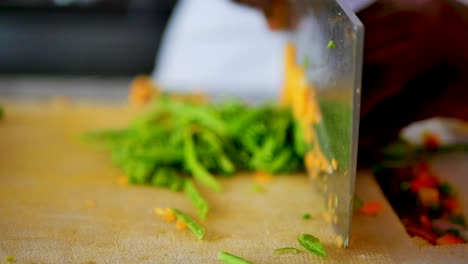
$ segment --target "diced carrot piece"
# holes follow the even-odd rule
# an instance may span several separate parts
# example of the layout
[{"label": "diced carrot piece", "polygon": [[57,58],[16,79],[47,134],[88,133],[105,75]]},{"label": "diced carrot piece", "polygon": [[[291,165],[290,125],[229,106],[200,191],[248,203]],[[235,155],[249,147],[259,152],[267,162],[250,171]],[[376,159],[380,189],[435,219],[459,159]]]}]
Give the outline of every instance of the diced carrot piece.
[{"label": "diced carrot piece", "polygon": [[130,102],[136,105],[143,105],[149,102],[153,97],[157,90],[157,89],[150,78],[146,76],[139,76],[135,77],[130,86],[130,90],[129,97]]},{"label": "diced carrot piece", "polygon": [[271,182],[271,181],[273,177],[271,174],[261,171],[257,171],[254,176],[254,180],[258,183],[266,183]]},{"label": "diced carrot piece", "polygon": [[176,228],[180,230],[182,230],[186,228],[187,226],[185,222],[183,220],[179,219],[176,222]]},{"label": "diced carrot piece", "polygon": [[383,205],[382,203],[377,201],[372,201],[374,202],[368,202],[364,203],[360,209],[359,209],[362,214],[367,215],[375,215],[379,213],[383,210]]},{"label": "diced carrot piece", "polygon": [[120,176],[117,181],[118,185],[125,186],[129,185],[128,184],[128,178],[124,176]]},{"label": "diced carrot piece", "polygon": [[166,210],[163,216],[163,219],[168,222],[172,222],[176,220],[176,216],[175,215],[172,211],[173,210],[167,209]]},{"label": "diced carrot piece", "polygon": [[446,234],[438,238],[437,239],[436,241],[437,245],[442,245],[459,244],[463,244],[465,243],[464,240],[452,234]]}]

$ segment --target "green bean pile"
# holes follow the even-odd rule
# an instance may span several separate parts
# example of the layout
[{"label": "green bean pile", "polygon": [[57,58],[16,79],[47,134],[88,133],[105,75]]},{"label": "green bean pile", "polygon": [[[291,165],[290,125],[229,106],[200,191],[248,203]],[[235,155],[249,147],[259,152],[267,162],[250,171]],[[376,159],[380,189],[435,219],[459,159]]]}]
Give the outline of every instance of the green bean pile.
[{"label": "green bean pile", "polygon": [[147,184],[167,188],[174,191],[184,191],[191,198],[202,219],[207,214],[207,207],[192,183],[190,178],[216,191],[223,191],[215,176],[229,176],[240,171],[261,171],[275,174],[299,171],[304,170],[303,159],[309,147],[306,143],[299,123],[296,122],[290,109],[281,107],[273,103],[251,106],[241,101],[226,101],[218,104],[208,103],[203,104],[173,99],[166,95],[155,99],[144,114],[136,119],[127,129],[96,131],[86,134],[85,138],[94,142],[104,143],[111,155],[112,161],[123,170],[131,184]]}]

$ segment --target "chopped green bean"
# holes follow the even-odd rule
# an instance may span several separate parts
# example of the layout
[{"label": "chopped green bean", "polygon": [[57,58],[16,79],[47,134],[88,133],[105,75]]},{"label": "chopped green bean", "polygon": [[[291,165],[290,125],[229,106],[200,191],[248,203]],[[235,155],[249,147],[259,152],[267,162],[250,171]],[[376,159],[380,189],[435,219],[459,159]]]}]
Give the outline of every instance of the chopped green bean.
[{"label": "chopped green bean", "polygon": [[327,45],[327,48],[330,49],[335,49],[336,47],[336,43],[335,45],[334,41],[330,40]]},{"label": "chopped green bean", "polygon": [[203,238],[205,234],[205,229],[197,223],[191,218],[187,215],[179,210],[174,208],[171,209],[178,219],[182,220],[187,226],[195,235],[199,240],[203,239]]},{"label": "chopped green bean", "polygon": [[186,180],[184,186],[184,191],[188,198],[189,198],[196,209],[200,219],[204,220],[209,210],[209,206],[207,202],[199,193],[196,187],[191,180]]},{"label": "chopped green bean", "polygon": [[296,254],[300,252],[297,248],[291,247],[286,247],[282,248],[275,249],[273,253],[275,254],[279,254],[292,253]]},{"label": "chopped green bean", "polygon": [[185,136],[184,151],[185,160],[188,168],[192,173],[195,179],[206,185],[208,187],[216,191],[222,191],[222,187],[216,179],[198,162],[193,141],[192,134],[188,129]]},{"label": "chopped green bean", "polygon": [[324,257],[327,255],[325,250],[319,239],[312,235],[308,234],[303,234],[298,237],[298,242],[305,248],[309,251],[319,256]]},{"label": "chopped green bean", "polygon": [[240,257],[234,255],[227,252],[219,252],[217,258],[218,256],[218,260],[220,260],[224,262],[226,264],[252,264],[252,262],[246,260]]}]

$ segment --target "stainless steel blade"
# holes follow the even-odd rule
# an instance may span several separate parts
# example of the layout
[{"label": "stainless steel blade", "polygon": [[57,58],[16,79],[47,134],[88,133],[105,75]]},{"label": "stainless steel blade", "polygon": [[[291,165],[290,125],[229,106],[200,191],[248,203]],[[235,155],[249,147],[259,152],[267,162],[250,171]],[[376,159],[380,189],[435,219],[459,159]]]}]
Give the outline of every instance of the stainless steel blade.
[{"label": "stainless steel blade", "polygon": [[324,214],[324,218],[333,224],[336,235],[335,239],[337,244],[348,248],[352,214],[357,155],[362,61],[364,29],[361,23],[354,13],[339,1],[331,0],[297,0],[291,2],[291,16],[294,27],[294,42],[297,48],[297,61],[306,63],[308,80],[313,84],[316,92],[316,102],[319,106],[322,118],[313,126],[319,143],[315,148],[319,147],[321,151],[326,157],[328,163],[326,167],[308,169],[308,173],[316,187],[323,193],[323,197],[327,210]]}]

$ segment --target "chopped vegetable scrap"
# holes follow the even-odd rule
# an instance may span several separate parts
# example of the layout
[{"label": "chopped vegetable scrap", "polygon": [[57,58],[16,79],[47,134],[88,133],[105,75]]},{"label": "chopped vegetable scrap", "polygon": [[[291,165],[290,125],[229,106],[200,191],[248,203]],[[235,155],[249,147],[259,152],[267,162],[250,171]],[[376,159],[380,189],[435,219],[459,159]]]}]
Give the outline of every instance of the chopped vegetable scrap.
[{"label": "chopped vegetable scrap", "polygon": [[359,196],[355,195],[354,194],[353,203],[353,209],[356,210],[360,209],[363,205],[363,201],[362,200]]},{"label": "chopped vegetable scrap", "polygon": [[177,221],[181,221],[185,223],[185,224],[195,235],[199,240],[203,239],[203,238],[205,234],[205,229],[197,223],[194,220],[184,213],[177,209],[172,208],[171,210],[173,211],[177,218]]},{"label": "chopped vegetable scrap", "polygon": [[222,261],[226,264],[252,264],[252,262],[246,260],[240,257],[234,255],[227,252],[219,252],[217,256],[219,261],[220,260]]},{"label": "chopped vegetable scrap", "polygon": [[2,120],[4,116],[4,110],[2,106],[0,104],[0,120]]},{"label": "chopped vegetable scrap", "polygon": [[127,177],[123,176],[120,176],[117,181],[117,184],[122,186],[126,186],[128,185],[128,181]]},{"label": "chopped vegetable scrap", "polygon": [[10,263],[14,262],[15,260],[13,256],[6,256],[5,258],[5,262]]},{"label": "chopped vegetable scrap", "polygon": [[464,240],[457,236],[449,233],[446,234],[438,238],[437,239],[436,241],[437,245],[442,245],[459,244],[464,244],[465,242]]},{"label": "chopped vegetable scrap", "polygon": [[336,45],[333,40],[330,40],[327,45],[327,48],[330,49],[335,49],[336,47]]},{"label": "chopped vegetable scrap", "polygon": [[312,217],[313,216],[309,213],[305,213],[307,214],[303,214],[302,219],[307,220],[311,219]]},{"label": "chopped vegetable scrap", "polygon": [[365,215],[369,215],[374,216],[381,212],[383,209],[383,204],[380,202],[374,201],[370,201],[372,202],[365,202],[359,209],[360,212]]},{"label": "chopped vegetable scrap", "polygon": [[310,234],[303,234],[298,237],[298,242],[305,248],[309,251],[317,255],[322,257],[326,257],[327,254],[323,246],[318,238]]},{"label": "chopped vegetable scrap", "polygon": [[275,252],[272,253],[277,254],[282,254],[291,253],[296,254],[300,252],[297,248],[291,247],[286,247],[282,248],[279,248],[273,251]]},{"label": "chopped vegetable scrap", "polygon": [[155,214],[161,217],[168,222],[175,222],[176,228],[180,230],[184,229],[188,227],[192,232],[199,240],[203,239],[206,230],[190,217],[186,214],[179,210],[174,208],[164,208],[166,209],[159,208],[155,208],[154,211]]},{"label": "chopped vegetable scrap", "polygon": [[157,87],[155,86],[150,78],[146,76],[137,76],[132,82],[130,86],[130,90],[129,99],[132,104],[139,105],[143,105],[147,104],[158,91]]},{"label": "chopped vegetable scrap", "polygon": [[436,144],[426,144],[423,149],[416,149],[407,143],[399,141],[388,147],[384,153],[384,158],[382,162],[374,167],[374,172],[381,187],[392,206],[404,225],[409,235],[419,237],[434,245],[466,243],[468,239],[468,231],[455,190],[450,184],[441,181],[431,169],[427,161],[430,156],[438,152],[457,150],[466,150],[466,146],[440,146]]},{"label": "chopped vegetable scrap", "polygon": [[258,183],[268,183],[272,181],[272,175],[268,173],[260,171],[257,171],[254,175],[254,180]]}]

